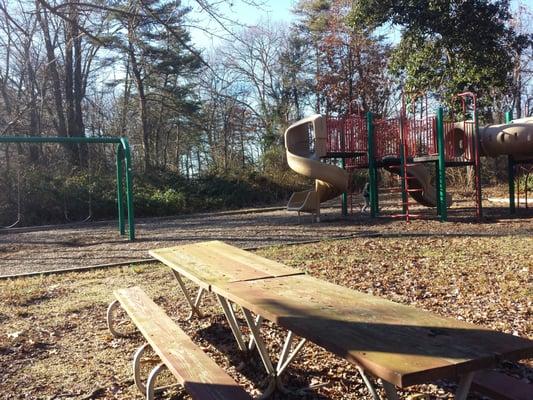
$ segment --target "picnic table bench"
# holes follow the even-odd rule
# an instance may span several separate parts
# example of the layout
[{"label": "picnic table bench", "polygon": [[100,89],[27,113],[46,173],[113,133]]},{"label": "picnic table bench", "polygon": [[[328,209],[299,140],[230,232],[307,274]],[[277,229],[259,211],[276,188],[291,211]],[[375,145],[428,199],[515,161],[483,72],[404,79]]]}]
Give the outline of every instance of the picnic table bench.
[{"label": "picnic table bench", "polygon": [[[199,348],[192,341],[167,315],[162,309],[158,306],[138,287],[116,290],[115,297],[148,342],[136,351],[133,363],[134,381],[147,400],[152,400],[156,391],[155,380],[165,365],[184,388],[194,399],[205,400],[252,400],[251,396],[243,389],[220,367]],[[163,362],[153,369],[148,378],[146,385],[141,382],[140,371],[140,360],[148,344]]]},{"label": "picnic table bench", "polygon": [[[503,359],[516,360],[533,356],[533,341],[448,318],[441,317],[426,311],[400,304],[307,276],[301,271],[217,241],[213,241],[150,251],[151,255],[171,268],[191,307],[191,315],[201,315],[200,308],[201,296],[204,291],[212,292],[219,300],[239,348],[245,351],[256,347],[271,381],[263,395],[268,396],[277,388],[284,391],[280,376],[308,340],[355,364],[370,392],[378,398],[371,378],[381,378],[388,399],[397,399],[396,387],[404,387],[445,378],[459,381],[456,398],[465,399],[472,385],[474,373],[494,367]],[[260,328],[263,317],[289,330],[284,345],[275,368],[261,337]],[[252,338],[246,344],[235,314],[234,306],[240,307]],[[181,277],[186,277],[200,287],[194,300],[189,293]],[[302,338],[297,344],[293,345],[294,336]]]}]

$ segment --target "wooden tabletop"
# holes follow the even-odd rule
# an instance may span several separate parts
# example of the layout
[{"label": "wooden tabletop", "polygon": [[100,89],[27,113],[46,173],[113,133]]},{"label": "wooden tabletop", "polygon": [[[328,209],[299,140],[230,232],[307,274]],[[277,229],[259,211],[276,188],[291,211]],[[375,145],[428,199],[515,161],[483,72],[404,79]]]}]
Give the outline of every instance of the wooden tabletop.
[{"label": "wooden tabletop", "polygon": [[533,341],[495,331],[457,320],[438,316],[432,313],[356,291],[304,275],[282,277],[242,282],[231,282],[213,285],[212,290],[258,314],[344,358],[361,366],[367,371],[400,387],[427,382],[442,378],[456,379],[464,373],[493,366],[501,359],[514,360],[533,356]]},{"label": "wooden tabletop", "polygon": [[295,269],[219,241],[210,241],[160,249],[151,250],[149,254],[205,289],[211,290],[211,285],[227,283],[304,274],[301,270]]}]

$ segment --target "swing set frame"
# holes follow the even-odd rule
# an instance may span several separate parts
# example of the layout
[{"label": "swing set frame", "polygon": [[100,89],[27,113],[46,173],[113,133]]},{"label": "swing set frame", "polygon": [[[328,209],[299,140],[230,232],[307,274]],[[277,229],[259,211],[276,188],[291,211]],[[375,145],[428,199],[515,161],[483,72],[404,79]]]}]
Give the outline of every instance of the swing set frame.
[{"label": "swing set frame", "polygon": [[116,144],[116,171],[117,203],[118,219],[120,235],[126,235],[126,210],[127,212],[127,230],[129,240],[133,241],[135,238],[135,229],[133,197],[132,160],[130,147],[127,138],[123,137],[29,137],[5,136],[0,138],[0,143],[27,143],[31,144],[48,143],[73,144]]}]

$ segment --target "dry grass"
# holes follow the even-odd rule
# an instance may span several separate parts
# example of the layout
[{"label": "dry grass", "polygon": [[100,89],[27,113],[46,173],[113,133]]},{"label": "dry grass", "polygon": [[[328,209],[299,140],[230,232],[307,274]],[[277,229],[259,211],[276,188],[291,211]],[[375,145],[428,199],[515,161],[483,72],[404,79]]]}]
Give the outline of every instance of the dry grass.
[{"label": "dry grass", "polygon": [[[132,381],[130,363],[133,351],[143,340],[137,335],[129,339],[113,339],[105,327],[105,312],[114,288],[139,285],[178,322],[182,328],[236,379],[250,391],[259,385],[264,377],[258,357],[247,360],[249,367],[244,375],[233,367],[241,361],[230,333],[213,299],[208,297],[204,305],[212,317],[186,322],[187,309],[168,270],[158,264],[0,281],[0,397],[7,399],[86,399],[91,398],[122,399],[141,398]],[[430,310],[442,315],[454,317],[531,338],[533,334],[531,323],[532,299],[533,238],[524,236],[442,238],[438,237],[393,237],[357,239],[263,249],[259,253],[295,266],[304,267],[310,274],[345,286]],[[307,383],[328,382],[326,386],[310,394],[307,398],[332,399],[355,399],[367,394],[351,365],[310,344],[288,371],[289,386],[302,386]],[[533,380],[531,360],[521,363],[502,365],[506,372],[524,379]],[[403,392],[404,397],[424,390],[439,398],[451,397],[446,388],[430,385]],[[280,330],[269,324],[264,331],[269,348],[276,349],[281,345]],[[187,397],[173,392],[164,398],[182,399]]]}]

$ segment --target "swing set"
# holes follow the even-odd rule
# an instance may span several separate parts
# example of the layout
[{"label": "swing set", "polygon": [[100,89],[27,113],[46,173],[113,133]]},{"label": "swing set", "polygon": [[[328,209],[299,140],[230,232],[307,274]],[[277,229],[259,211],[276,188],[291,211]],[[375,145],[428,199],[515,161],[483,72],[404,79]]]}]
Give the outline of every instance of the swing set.
[{"label": "swing set", "polygon": [[[126,235],[126,211],[127,213],[127,228],[129,241],[135,239],[134,213],[133,204],[132,161],[130,147],[127,138],[123,137],[23,137],[10,136],[12,137],[0,137],[0,143],[4,143],[8,144],[15,143],[40,144],[47,143],[72,144],[112,144],[116,145],[116,174],[117,196],[117,205],[119,229],[121,235]],[[21,178],[21,165],[19,161],[17,173],[17,218],[15,222],[7,226],[0,228],[7,229],[12,228],[21,223],[23,217],[22,213]],[[86,222],[92,219],[92,189],[89,187],[88,214],[81,222]],[[72,222],[69,213],[65,197],[64,202],[64,214],[66,220]],[[88,167],[89,169],[89,176],[91,176],[91,162],[89,157]]]}]

